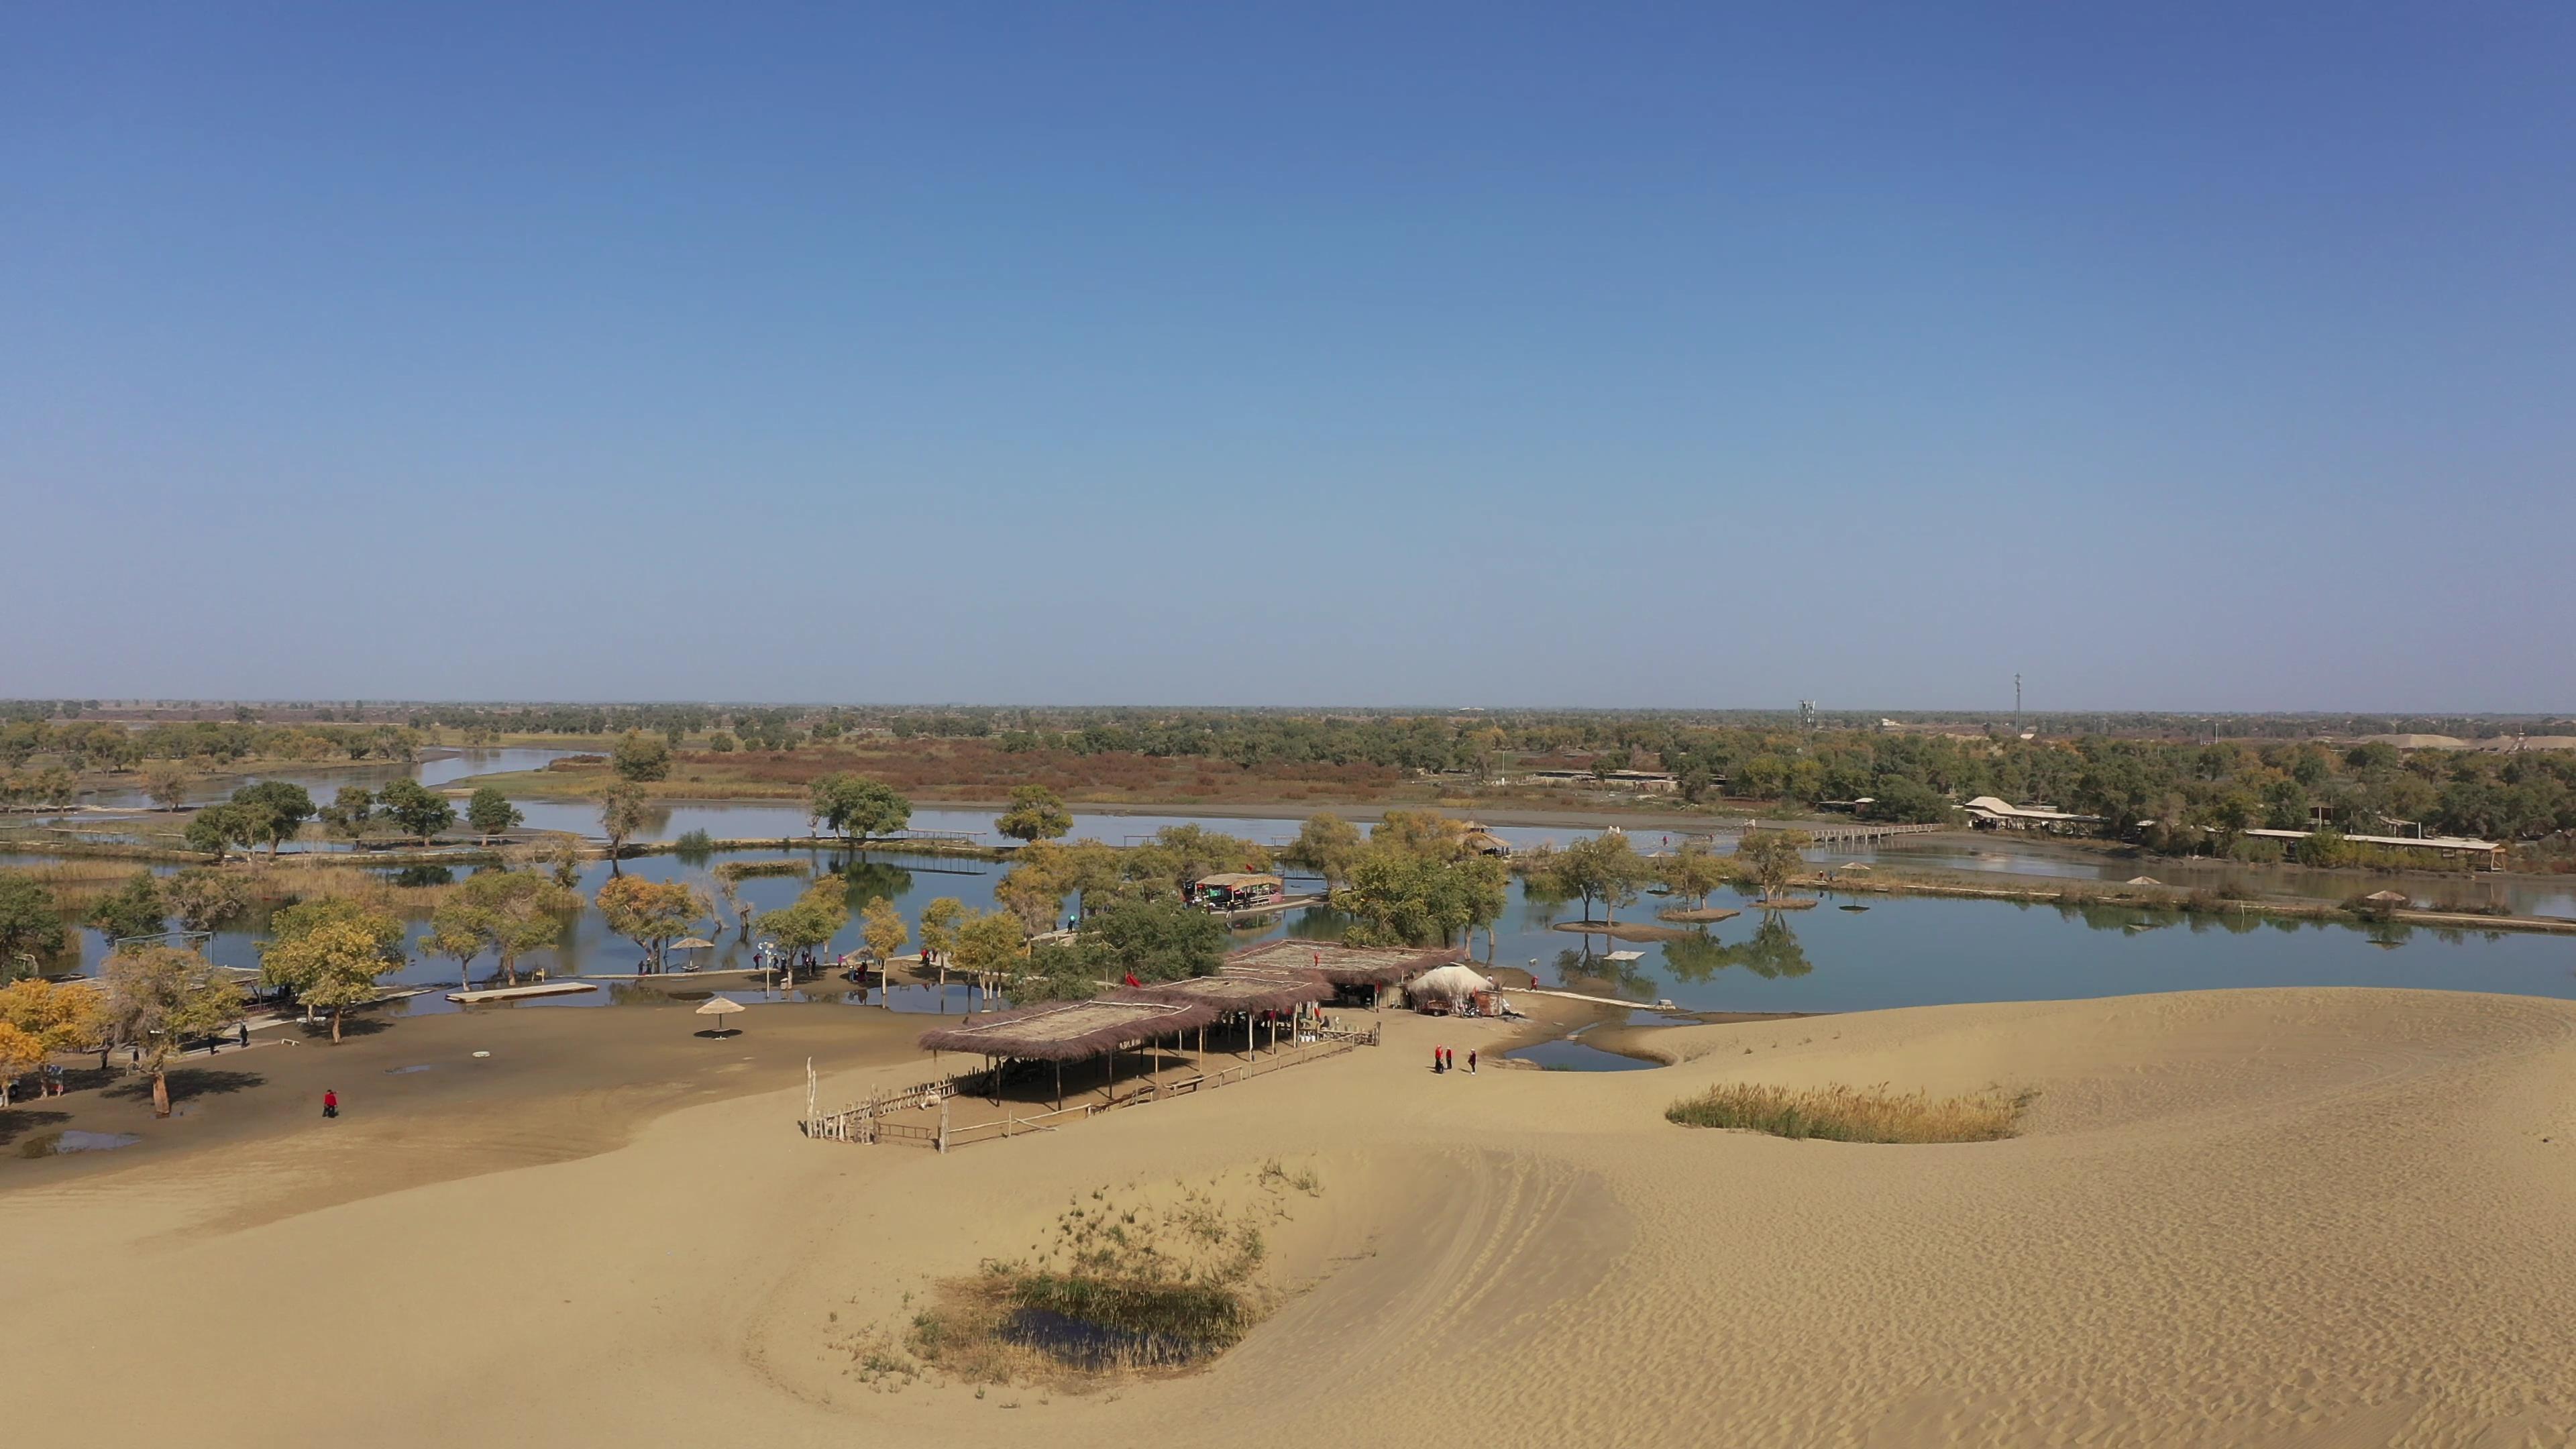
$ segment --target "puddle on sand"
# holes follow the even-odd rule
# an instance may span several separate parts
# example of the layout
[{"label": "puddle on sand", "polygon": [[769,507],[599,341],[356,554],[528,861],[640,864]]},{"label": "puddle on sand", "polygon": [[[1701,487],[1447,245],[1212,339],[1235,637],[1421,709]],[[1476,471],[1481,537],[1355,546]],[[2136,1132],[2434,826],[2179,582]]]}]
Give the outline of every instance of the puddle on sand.
[{"label": "puddle on sand", "polygon": [[56,1154],[114,1150],[141,1141],[139,1134],[105,1133],[81,1130],[63,1130],[52,1147]]},{"label": "puddle on sand", "polygon": [[434,1067],[424,1064],[419,1064],[386,1069],[386,1074],[394,1075],[418,1073],[430,1071]]},{"label": "puddle on sand", "polygon": [[1546,1070],[1571,1071],[1618,1071],[1652,1069],[1662,1063],[1608,1051],[1583,1043],[1578,1035],[1540,1043],[1507,1053],[1511,1059],[1532,1063]]}]

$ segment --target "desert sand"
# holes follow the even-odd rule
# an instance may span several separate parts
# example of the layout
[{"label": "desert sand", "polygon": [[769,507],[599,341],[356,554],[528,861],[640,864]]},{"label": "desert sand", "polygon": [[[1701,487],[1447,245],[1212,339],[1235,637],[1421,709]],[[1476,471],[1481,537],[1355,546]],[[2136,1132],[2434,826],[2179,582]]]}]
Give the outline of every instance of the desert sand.
[{"label": "desert sand", "polygon": [[[1491,1070],[1435,1078],[1433,1044],[1491,1050],[1497,1028],[1389,1015],[1386,1045],[1224,1090],[943,1156],[805,1141],[800,1047],[703,1043],[776,1082],[793,1050],[798,1086],[726,1096],[690,1085],[685,1064],[645,1115],[516,1166],[454,1145],[507,1118],[493,1101],[289,1125],[219,1150],[0,1173],[0,1368],[13,1425],[29,1442],[1138,1445],[2562,1444],[2576,1431],[2576,1004],[2511,997],[2369,990],[2223,992],[1945,1008],[1672,1029],[1638,1039],[1675,1064],[1617,1075]],[[1273,1255],[1292,1293],[1244,1343],[1203,1371],[1081,1394],[864,1383],[851,1372],[850,1333],[898,1331],[936,1279],[1021,1249],[1073,1198],[1129,1183],[1245,1173],[1272,1157],[1313,1169],[1321,1195],[1294,1203]],[[1721,1079],[2037,1091],[2023,1136],[1965,1146],[1851,1146],[1670,1126],[1662,1109]],[[838,1073],[825,1094],[921,1075],[909,1060]]]}]

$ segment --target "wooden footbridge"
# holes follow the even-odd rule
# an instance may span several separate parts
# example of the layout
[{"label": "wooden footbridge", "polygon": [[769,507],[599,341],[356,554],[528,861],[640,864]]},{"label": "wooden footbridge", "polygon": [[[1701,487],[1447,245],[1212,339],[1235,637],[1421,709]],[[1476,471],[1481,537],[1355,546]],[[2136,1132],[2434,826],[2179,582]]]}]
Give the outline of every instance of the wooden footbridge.
[{"label": "wooden footbridge", "polygon": [[[1944,825],[1864,822],[1838,823],[1794,822],[1774,822],[1770,828],[1796,831],[1807,836],[1813,846],[1831,849],[1846,849],[1870,846],[1901,836],[1940,832],[1952,828]],[[1718,837],[1714,832],[1692,832],[1683,839],[1714,844]],[[1746,832],[1764,827],[1760,821],[1750,821],[1743,827]]]}]

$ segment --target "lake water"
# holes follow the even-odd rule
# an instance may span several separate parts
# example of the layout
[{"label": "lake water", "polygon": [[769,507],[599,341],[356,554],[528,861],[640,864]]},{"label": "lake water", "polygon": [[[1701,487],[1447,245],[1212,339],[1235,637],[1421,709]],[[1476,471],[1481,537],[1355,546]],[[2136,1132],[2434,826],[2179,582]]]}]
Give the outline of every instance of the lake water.
[{"label": "lake water", "polygon": [[[2197,919],[2119,910],[2073,911],[2003,902],[1869,896],[1865,913],[1823,909],[1764,918],[1753,912],[1679,942],[1629,946],[1547,929],[1573,909],[1530,900],[1515,882],[1511,906],[1491,939],[1479,932],[1473,954],[1498,965],[1535,968],[1547,982],[1644,1003],[1667,997],[1688,1010],[1825,1011],[2006,999],[2079,997],[2207,987],[2274,985],[2416,986],[2576,997],[2576,938]],[[991,909],[1000,864],[876,854],[855,860],[822,842],[807,850],[728,854],[716,860],[799,859],[818,872],[849,864],[851,923],[828,949],[858,950],[860,907],[888,896],[912,923],[931,899],[952,895],[971,909]],[[1810,853],[1821,862],[1867,861],[2081,879],[2124,880],[2141,867],[2011,838],[1979,836],[1963,840],[1897,841],[1873,851]],[[645,839],[667,840],[696,829],[721,837],[795,837],[810,829],[801,805],[707,803],[658,810]],[[1299,819],[1075,812],[1076,837],[1130,845],[1169,825],[1189,823],[1275,845],[1295,837]],[[591,909],[569,923],[556,947],[522,960],[557,975],[632,972],[639,953]],[[2424,898],[2492,899],[2520,911],[2576,915],[2576,882],[2406,879],[2401,887]],[[464,752],[422,762],[408,772],[436,787],[484,773],[538,768],[569,750],[500,749]],[[1343,926],[1333,911],[1312,908],[1237,930],[1239,944],[1281,935],[1332,938]],[[657,880],[687,880],[716,900],[709,862],[660,855],[624,862],[624,871]],[[2246,882],[2245,867],[2161,861],[2147,869],[2171,886],[2210,887]],[[960,831],[995,844],[994,811],[923,807],[912,817],[915,828]],[[589,804],[522,801],[529,826],[593,834],[598,812]],[[385,767],[279,773],[325,798],[344,783],[381,783],[407,771]],[[758,911],[786,906],[807,886],[801,877],[759,877],[737,887]],[[217,934],[208,953],[223,964],[256,967],[259,923]],[[963,989],[896,988],[894,1006],[923,1012],[963,1009]],[[1569,843],[1594,832],[1577,827],[1502,827],[1495,832],[1518,846]],[[394,980],[420,986],[456,982],[453,963],[418,959]],[[727,928],[704,965],[748,966],[751,946]],[[613,982],[603,991],[545,1001],[545,1006],[611,1006],[635,993]],[[2354,888],[2351,878],[2310,877],[2312,893],[2336,898]],[[398,1008],[414,1013],[457,1009],[432,992]],[[582,892],[594,895],[611,867],[596,861],[583,870]],[[104,947],[94,932],[81,932],[85,965],[94,970]],[[1640,829],[1631,838],[1651,852],[1674,837]],[[862,1000],[827,983],[812,988],[818,999]],[[2292,889],[2277,872],[2260,878],[2266,890]],[[1607,960],[1612,949],[1636,949],[1635,962]],[[44,864],[42,857],[0,858],[0,865]],[[1651,896],[1630,914],[1651,920]]]}]

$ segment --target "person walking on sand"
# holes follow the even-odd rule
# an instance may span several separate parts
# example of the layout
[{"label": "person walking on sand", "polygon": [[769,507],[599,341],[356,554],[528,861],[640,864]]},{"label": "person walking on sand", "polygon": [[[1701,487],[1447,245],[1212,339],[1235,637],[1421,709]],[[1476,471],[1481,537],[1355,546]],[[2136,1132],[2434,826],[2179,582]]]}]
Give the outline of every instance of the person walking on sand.
[{"label": "person walking on sand", "polygon": [[1477,1072],[1478,1053],[1475,1049],[1471,1049],[1468,1065],[1468,1070],[1471,1075]]},{"label": "person walking on sand", "polygon": [[239,1045],[246,1049],[250,1044],[248,1028],[246,1020],[238,1024]]},{"label": "person walking on sand", "polygon": [[338,1100],[335,1089],[326,1089],[323,1099],[323,1116],[335,1119],[338,1115]]}]

